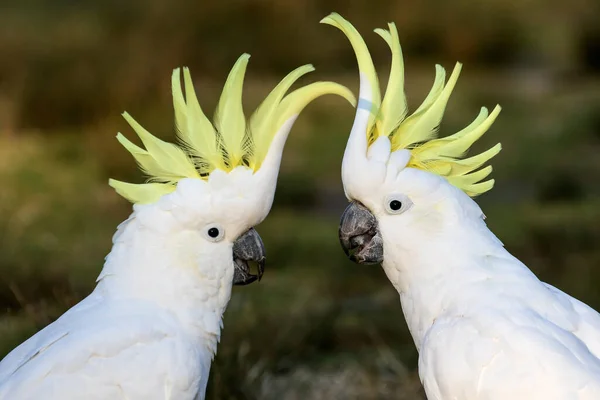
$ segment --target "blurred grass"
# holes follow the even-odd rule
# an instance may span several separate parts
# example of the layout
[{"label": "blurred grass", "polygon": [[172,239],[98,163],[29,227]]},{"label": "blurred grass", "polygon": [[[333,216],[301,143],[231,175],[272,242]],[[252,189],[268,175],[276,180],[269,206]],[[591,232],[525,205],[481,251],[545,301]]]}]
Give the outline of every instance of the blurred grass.
[{"label": "blurred grass", "polygon": [[[302,82],[328,78],[357,89],[354,55],[342,35],[316,23],[331,10],[341,11],[364,33],[385,83],[389,60],[384,43],[368,32],[390,20],[396,21],[404,44],[408,95],[412,110],[422,100],[433,80],[433,61],[450,69],[457,58],[466,64],[440,129],[447,135],[472,121],[481,106],[503,105],[501,117],[474,150],[483,150],[501,140],[504,149],[494,162],[495,189],[478,200],[488,217],[487,223],[513,253],[526,263],[539,277],[600,309],[600,165],[600,32],[596,27],[599,4],[590,0],[521,2],[490,0],[482,2],[380,2],[376,8],[367,2],[311,1],[301,3],[251,0],[167,5],[156,0],[121,2],[25,0],[0,4],[0,175],[0,331],[0,357],[76,303],[93,288],[117,225],[132,209],[107,186],[108,177],[141,182],[142,176],[113,137],[119,130],[132,139],[133,134],[119,115],[125,108],[148,129],[163,138],[173,138],[169,77],[173,67],[190,64],[202,105],[211,112],[228,69],[243,50],[252,53],[244,96],[247,114],[288,70],[312,61],[318,70]],[[225,329],[211,375],[208,399],[423,399],[416,369],[417,354],[404,322],[398,298],[380,267],[360,267],[346,260],[337,240],[337,222],[346,202],[339,177],[340,163],[354,111],[339,98],[326,97],[309,106],[297,122],[286,147],[273,211],[258,229],[268,250],[267,272],[261,284],[236,289],[225,316]]]}]

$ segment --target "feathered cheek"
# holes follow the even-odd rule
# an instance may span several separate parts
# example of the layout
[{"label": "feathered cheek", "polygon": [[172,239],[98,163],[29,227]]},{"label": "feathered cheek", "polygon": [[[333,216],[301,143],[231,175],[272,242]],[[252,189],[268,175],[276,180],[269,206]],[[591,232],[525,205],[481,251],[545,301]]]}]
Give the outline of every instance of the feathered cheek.
[{"label": "feathered cheek", "polygon": [[442,203],[438,203],[425,210],[412,213],[408,227],[415,234],[422,235],[435,235],[444,231],[447,225],[447,221],[445,209],[446,206]]}]

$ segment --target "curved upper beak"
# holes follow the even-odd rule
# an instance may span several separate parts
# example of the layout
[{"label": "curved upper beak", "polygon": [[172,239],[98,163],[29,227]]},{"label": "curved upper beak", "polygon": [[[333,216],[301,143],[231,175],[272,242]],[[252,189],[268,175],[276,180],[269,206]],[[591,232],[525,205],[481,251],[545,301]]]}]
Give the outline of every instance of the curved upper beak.
[{"label": "curved upper beak", "polygon": [[339,238],[343,249],[347,256],[353,261],[362,264],[377,264],[383,262],[383,241],[378,228],[378,224],[375,217],[367,208],[357,201],[352,201],[342,215],[339,230]]},{"label": "curved upper beak", "polygon": [[[251,228],[235,240],[233,246],[234,270],[233,285],[246,285],[258,280],[259,282],[264,272],[266,256],[265,249],[261,237],[254,228]],[[255,275],[250,272],[249,261],[257,262],[257,274]]]}]

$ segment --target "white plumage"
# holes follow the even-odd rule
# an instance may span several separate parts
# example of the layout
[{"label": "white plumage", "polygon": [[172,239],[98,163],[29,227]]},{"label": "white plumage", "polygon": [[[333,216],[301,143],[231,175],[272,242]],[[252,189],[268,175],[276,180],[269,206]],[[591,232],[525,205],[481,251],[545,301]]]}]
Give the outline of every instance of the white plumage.
[{"label": "white plumage", "polygon": [[[463,154],[489,127],[499,112],[499,107],[488,117],[485,109],[470,126],[452,136],[436,139],[437,130],[412,130],[409,139],[402,137],[422,119],[439,124],[448,97],[442,98],[443,74],[439,73],[430,95],[413,115],[390,125],[394,108],[384,100],[381,108],[376,74],[366,45],[352,25],[336,13],[322,21],[340,28],[351,41],[358,58],[361,90],[356,116],[344,155],[342,166],[342,178],[345,192],[351,203],[342,216],[340,238],[345,251],[353,261],[371,264],[381,263],[386,274],[399,294],[405,318],[419,353],[419,374],[429,400],[600,400],[600,315],[593,309],[555,288],[542,282],[523,264],[509,253],[486,225],[482,211],[470,197],[491,189],[494,180],[477,183],[491,172],[491,167],[477,169],[501,150],[499,145],[477,156],[462,160]],[[390,83],[403,81],[401,55],[394,26],[390,23],[390,32],[378,31],[392,48],[393,59]],[[398,110],[404,116],[404,102],[399,102]],[[452,89],[458,75],[446,85]],[[431,104],[443,105],[435,110]]]},{"label": "white plumage", "polygon": [[[405,318],[419,353],[419,374],[429,400],[571,399],[588,400],[600,399],[600,315],[591,308],[557,289],[540,281],[527,267],[509,253],[485,225],[480,209],[468,196],[441,177],[411,168],[403,168],[393,179],[383,182],[379,191],[353,199],[367,207],[377,220],[379,233],[382,239],[383,269],[399,294]],[[411,199],[412,205],[398,214],[389,214],[382,206],[391,198]]]},{"label": "white plumage", "polygon": [[[449,188],[455,197],[437,198],[436,202],[446,215],[423,215],[433,204],[421,206],[419,196],[414,196],[415,205],[407,212],[422,220],[408,226],[400,225],[396,229],[405,229],[407,234],[393,235],[391,226],[381,226],[385,251],[383,266],[399,293],[406,320],[419,352],[419,373],[430,400],[462,399],[600,399],[600,319],[598,313],[579,301],[538,280],[525,265],[509,254],[485,225],[481,216],[464,211],[474,205],[473,201],[454,188]],[[429,222],[451,223],[435,233],[426,228],[423,236],[414,233]],[[449,203],[453,205],[445,210],[444,205]],[[412,234],[417,237],[413,240],[407,238]],[[416,240],[426,240],[419,246]],[[438,190],[439,195],[447,190]]]},{"label": "white plumage", "polygon": [[[211,364],[220,338],[223,314],[231,295],[232,284],[249,284],[261,276],[265,256],[261,239],[252,228],[264,220],[271,208],[284,145],[295,120],[309,102],[323,94],[339,94],[354,103],[352,93],[343,86],[329,82],[312,83],[283,98],[294,81],[313,68],[307,65],[291,73],[272,92],[251,121],[256,125],[254,131],[216,132],[200,110],[188,70],[184,71],[187,103],[184,99],[177,69],[172,78],[175,112],[184,149],[154,137],[126,114],[126,118],[140,137],[146,149],[137,146],[119,134],[118,139],[155,182],[140,184],[109,181],[120,194],[135,203],[132,215],[120,225],[113,239],[113,247],[99,276],[94,292],[44,329],[19,346],[0,362],[0,400],[73,400],[77,399],[178,400],[204,400]],[[221,113],[242,122],[241,93],[247,55],[243,55],[233,68],[222,96]],[[250,273],[247,261],[258,261],[258,276]],[[213,143],[217,148],[195,149],[199,143]],[[221,130],[231,128],[227,122],[216,123]]]},{"label": "white plumage", "polygon": [[[221,316],[230,297],[233,273],[231,245],[225,246],[212,256],[205,258],[200,270],[194,261],[196,257],[203,258],[201,233],[181,232],[181,227],[168,212],[155,205],[138,206],[130,218],[120,226],[114,238],[114,245],[94,292],[51,324],[14,350],[0,364],[0,399],[181,399],[203,398],[211,363],[220,334]],[[196,242],[195,250],[185,251],[192,241]],[[162,199],[163,207],[170,199]]]}]

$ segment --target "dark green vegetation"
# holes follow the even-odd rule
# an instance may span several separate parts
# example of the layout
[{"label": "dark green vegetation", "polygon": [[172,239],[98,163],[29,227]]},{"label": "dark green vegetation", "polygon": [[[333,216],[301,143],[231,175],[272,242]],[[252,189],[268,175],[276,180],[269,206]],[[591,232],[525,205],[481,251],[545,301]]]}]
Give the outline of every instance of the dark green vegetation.
[{"label": "dark green vegetation", "polygon": [[[434,61],[450,70],[457,59],[466,63],[441,128],[443,134],[450,134],[473,119],[481,106],[503,105],[499,120],[474,150],[483,150],[501,140],[504,149],[493,163],[496,188],[478,200],[488,217],[488,224],[510,250],[543,279],[600,309],[600,74],[598,16],[594,1],[532,1],[519,5],[503,1],[447,3],[430,0],[417,5],[383,0],[375,10],[368,2],[352,2],[352,9],[337,1],[284,2],[239,0],[189,8],[158,1],[43,1],[21,0],[17,6],[0,5],[0,305],[0,356],[50,322],[89,292],[110,248],[115,226],[130,213],[130,205],[107,186],[108,177],[141,182],[133,160],[113,138],[119,129],[132,139],[134,135],[119,115],[125,109],[152,132],[164,138],[173,138],[169,80],[172,67],[190,65],[204,109],[212,110],[225,76],[239,53],[252,53],[245,90],[247,114],[284,73],[301,64],[313,62],[318,70],[304,80],[331,79],[358,88],[354,57],[342,34],[317,22],[334,8],[356,23],[371,47],[385,83],[389,59],[383,42],[369,30],[396,20],[404,44],[407,67],[407,91],[414,110],[433,82]],[[345,203],[339,175],[340,162],[354,112],[342,99],[327,97],[308,107],[295,126],[286,149],[273,211],[258,229],[267,247],[268,265],[262,283],[236,289],[225,317],[225,328],[211,377],[208,399],[415,399],[422,394],[415,369],[417,355],[406,329],[397,295],[379,267],[356,266],[345,259],[337,240],[337,222]]]}]

